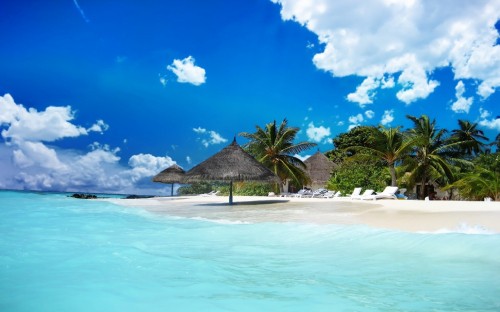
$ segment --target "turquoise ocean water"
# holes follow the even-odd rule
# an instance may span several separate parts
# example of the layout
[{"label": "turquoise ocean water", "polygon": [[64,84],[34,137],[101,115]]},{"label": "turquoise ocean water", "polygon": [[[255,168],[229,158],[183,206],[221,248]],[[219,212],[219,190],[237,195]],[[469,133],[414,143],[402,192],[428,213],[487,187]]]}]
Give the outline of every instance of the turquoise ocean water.
[{"label": "turquoise ocean water", "polygon": [[428,234],[408,233],[358,226],[285,223],[265,223],[245,224],[226,222],[213,222],[156,215],[137,209],[120,207],[104,202],[68,198],[64,195],[0,191],[0,311],[500,311],[500,234],[474,234],[454,233]]}]

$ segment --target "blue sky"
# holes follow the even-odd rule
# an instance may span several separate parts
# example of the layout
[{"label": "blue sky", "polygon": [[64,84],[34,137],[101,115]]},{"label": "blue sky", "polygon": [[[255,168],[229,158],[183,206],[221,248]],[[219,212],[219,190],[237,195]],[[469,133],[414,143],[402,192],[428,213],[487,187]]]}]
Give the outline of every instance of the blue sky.
[{"label": "blue sky", "polygon": [[477,122],[491,140],[500,132],[500,52],[500,1],[371,0],[360,5],[354,1],[334,0],[156,1],[117,1],[59,0],[55,1],[11,1],[0,4],[0,131],[0,188],[169,194],[167,187],[149,182],[153,175],[175,162],[187,170],[226,146],[238,132],[253,132],[256,126],[287,118],[290,125],[302,128],[298,140],[316,141],[321,151],[332,149],[331,138],[355,125],[411,126],[405,116],[427,114],[443,128],[455,129],[459,118]]}]

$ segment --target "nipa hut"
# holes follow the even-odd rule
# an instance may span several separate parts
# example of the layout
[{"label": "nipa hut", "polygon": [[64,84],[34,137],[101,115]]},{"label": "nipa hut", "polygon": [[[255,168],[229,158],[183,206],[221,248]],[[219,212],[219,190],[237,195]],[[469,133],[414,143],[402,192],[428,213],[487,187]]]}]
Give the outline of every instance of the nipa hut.
[{"label": "nipa hut", "polygon": [[215,181],[230,182],[230,191],[229,204],[233,204],[232,191],[232,185],[233,181],[246,181],[269,182],[279,182],[278,177],[271,171],[246,152],[236,143],[236,138],[232,143],[216,154],[194,167],[185,174],[184,179],[185,182]]},{"label": "nipa hut", "polygon": [[185,171],[180,167],[176,164],[173,164],[173,165],[160,172],[160,173],[153,177],[152,181],[157,182],[171,184],[171,196],[173,196],[174,184],[177,183],[182,183],[185,173]]},{"label": "nipa hut", "polygon": [[328,180],[330,179],[332,171],[336,165],[330,160],[322,153],[318,150],[317,152],[304,161],[306,168],[306,172],[309,176],[311,181],[311,185],[307,185],[312,189],[325,188]]}]

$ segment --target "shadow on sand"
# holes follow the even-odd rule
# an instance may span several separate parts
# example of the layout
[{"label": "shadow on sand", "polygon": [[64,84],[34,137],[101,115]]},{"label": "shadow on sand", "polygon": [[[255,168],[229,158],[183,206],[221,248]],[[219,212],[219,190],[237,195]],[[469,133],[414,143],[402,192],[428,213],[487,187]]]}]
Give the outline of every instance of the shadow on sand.
[{"label": "shadow on sand", "polygon": [[290,201],[288,200],[256,200],[254,201],[249,201],[235,202],[231,205],[227,202],[223,203],[208,203],[198,204],[195,206],[241,206],[262,205],[273,204],[286,203]]}]

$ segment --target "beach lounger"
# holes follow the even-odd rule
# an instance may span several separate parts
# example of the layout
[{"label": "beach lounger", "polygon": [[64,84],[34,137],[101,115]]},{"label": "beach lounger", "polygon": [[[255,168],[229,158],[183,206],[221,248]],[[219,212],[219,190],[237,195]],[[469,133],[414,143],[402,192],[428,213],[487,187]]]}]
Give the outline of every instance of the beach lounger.
[{"label": "beach lounger", "polygon": [[324,195],[323,193],[321,197],[324,198],[333,198],[336,194],[338,192],[332,191],[328,191],[324,193]]},{"label": "beach lounger", "polygon": [[327,191],[326,189],[319,189],[314,191],[311,197],[314,198],[322,197]]},{"label": "beach lounger", "polygon": [[366,198],[374,193],[374,190],[370,189],[366,190],[361,194],[350,198],[353,199],[362,199]]},{"label": "beach lounger", "polygon": [[299,197],[299,198],[312,196],[313,192],[311,190],[303,189],[302,189],[297,192],[297,193],[292,196],[295,197]]},{"label": "beach lounger", "polygon": [[378,193],[373,195],[369,195],[361,199],[365,200],[369,200],[386,199],[397,199],[397,196],[395,195],[396,191],[397,193],[398,187],[387,186],[381,193]]},{"label": "beach lounger", "polygon": [[361,192],[362,188],[360,187],[358,187],[354,189],[351,195],[347,196],[349,198],[353,199],[361,194]]},{"label": "beach lounger", "polygon": [[211,191],[211,192],[203,194],[198,195],[200,196],[206,197],[217,196],[220,192],[218,191]]}]

